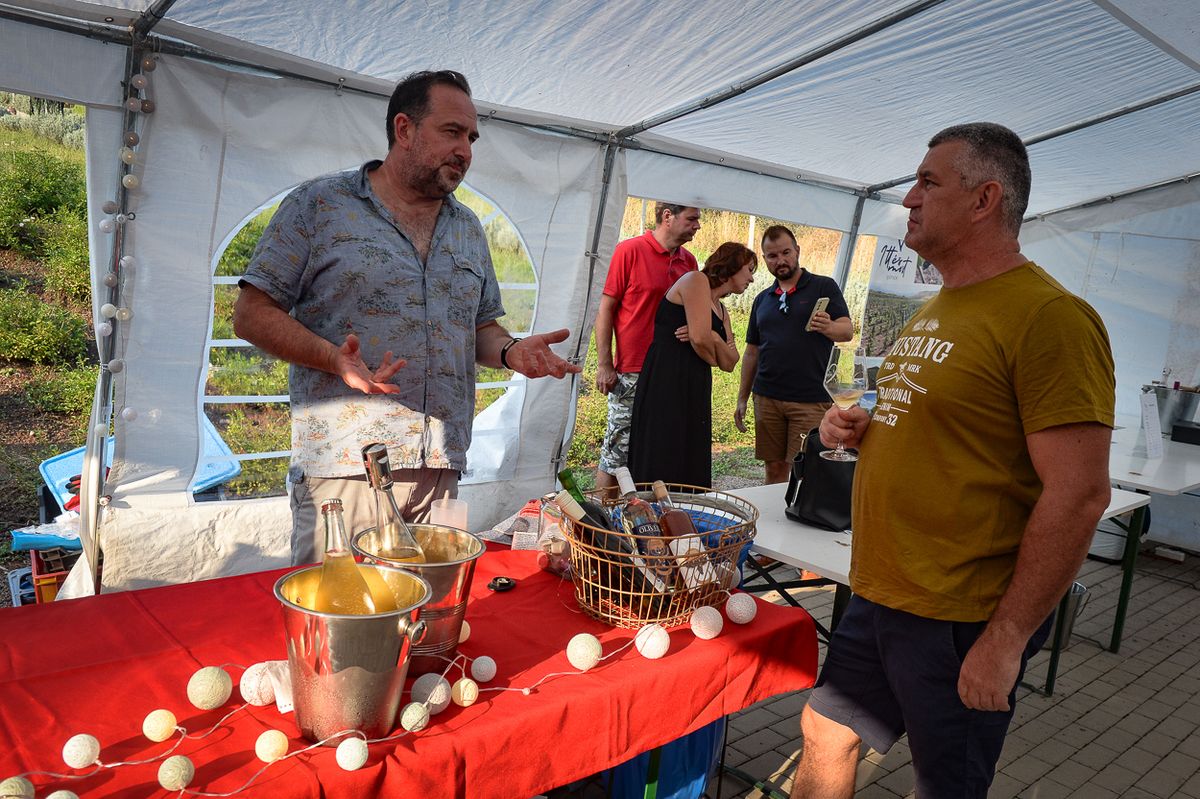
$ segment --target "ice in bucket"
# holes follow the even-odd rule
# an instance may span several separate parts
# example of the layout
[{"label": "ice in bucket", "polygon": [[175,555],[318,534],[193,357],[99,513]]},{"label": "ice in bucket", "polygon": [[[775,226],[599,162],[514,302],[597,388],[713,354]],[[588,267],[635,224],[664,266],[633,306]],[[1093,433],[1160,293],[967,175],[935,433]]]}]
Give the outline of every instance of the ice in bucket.
[{"label": "ice in bucket", "polygon": [[[418,617],[432,594],[429,584],[418,575],[388,565],[358,564],[358,569],[371,571],[370,583],[387,585],[395,599],[396,610],[368,615],[342,615],[311,610],[321,573],[319,566],[308,567],[283,575],[273,589],[283,608],[288,660],[297,726],[307,739],[317,742],[343,730],[359,730],[369,738],[386,736],[393,728],[414,644],[422,640],[426,623]],[[340,738],[328,744],[338,745]]]},{"label": "ice in bucket", "polygon": [[441,672],[455,655],[476,561],[485,551],[483,540],[463,530],[436,524],[413,524],[411,528],[426,557],[425,563],[392,562],[380,555],[380,542],[373,527],[354,535],[351,544],[353,551],[371,562],[388,563],[419,575],[430,585],[432,596],[420,615],[428,628],[424,640],[414,646],[411,660],[413,673]]}]

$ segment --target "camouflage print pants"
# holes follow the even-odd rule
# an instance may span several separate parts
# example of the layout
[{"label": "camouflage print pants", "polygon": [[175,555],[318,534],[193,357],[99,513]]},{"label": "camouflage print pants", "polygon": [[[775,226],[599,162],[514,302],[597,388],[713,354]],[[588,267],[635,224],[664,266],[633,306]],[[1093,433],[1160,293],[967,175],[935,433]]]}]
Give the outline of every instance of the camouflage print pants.
[{"label": "camouflage print pants", "polygon": [[612,475],[616,468],[627,465],[631,418],[638,373],[619,373],[617,383],[607,396],[607,426],[601,450],[599,469]]}]

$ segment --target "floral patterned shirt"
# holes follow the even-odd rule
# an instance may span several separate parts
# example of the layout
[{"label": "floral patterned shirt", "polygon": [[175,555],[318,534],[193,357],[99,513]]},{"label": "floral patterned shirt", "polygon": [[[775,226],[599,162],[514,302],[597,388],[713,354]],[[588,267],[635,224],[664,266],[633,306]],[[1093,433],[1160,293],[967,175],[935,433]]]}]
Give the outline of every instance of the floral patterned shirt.
[{"label": "floral patterned shirt", "polygon": [[408,362],[391,380],[401,393],[370,395],[351,389],[336,375],[293,364],[288,372],[292,414],[292,467],[317,478],[362,475],[361,446],[373,442],[387,443],[393,468],[446,468],[463,471],[471,434],[474,410],[476,329],[505,314],[484,231],[476,215],[448,195],[437,218],[427,261],[422,264],[412,244],[373,192],[366,174],[381,164],[372,160],[356,171],[326,175],[301,184],[285,198],[261,238],[243,280],[266,293],[318,336],[340,345],[351,332],[359,336],[364,363],[375,369],[387,350]]}]

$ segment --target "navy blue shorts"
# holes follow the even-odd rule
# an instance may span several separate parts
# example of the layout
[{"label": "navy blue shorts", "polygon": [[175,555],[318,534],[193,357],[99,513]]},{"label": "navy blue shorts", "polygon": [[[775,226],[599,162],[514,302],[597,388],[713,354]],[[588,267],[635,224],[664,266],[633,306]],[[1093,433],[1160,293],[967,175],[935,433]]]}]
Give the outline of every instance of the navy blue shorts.
[{"label": "navy blue shorts", "polygon": [[[987,622],[953,622],[922,618],[853,596],[831,639],[827,657],[808,705],[817,713],[852,729],[871,748],[883,754],[907,732],[916,778],[916,795],[922,799],[985,799],[1015,706],[1015,688],[1008,697],[1010,711],[980,711],[967,708],[958,697],[957,684],[963,658]],[[1050,629],[1052,616],[1033,635],[1023,654],[1018,683],[1029,658],[1044,643]]]}]

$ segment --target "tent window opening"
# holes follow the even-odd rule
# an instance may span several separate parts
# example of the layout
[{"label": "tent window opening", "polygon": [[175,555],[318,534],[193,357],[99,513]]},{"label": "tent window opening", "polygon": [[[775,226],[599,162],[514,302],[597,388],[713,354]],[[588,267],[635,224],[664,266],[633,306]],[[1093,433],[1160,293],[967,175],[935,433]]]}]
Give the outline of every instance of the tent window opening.
[{"label": "tent window opening", "polygon": [[[285,482],[290,455],[291,435],[287,364],[235,336],[233,329],[233,308],[239,291],[237,281],[246,270],[260,237],[278,206],[274,205],[250,217],[219,256],[214,273],[211,331],[207,347],[207,372],[200,409],[240,464],[241,472],[218,488],[216,499],[234,499],[285,495]],[[455,198],[475,212],[483,222],[506,313],[499,322],[516,335],[525,335],[532,331],[538,295],[538,282],[528,250],[512,223],[491,200],[463,185],[456,191]],[[495,442],[497,429],[518,428],[525,378],[506,369],[477,367],[474,409],[476,439]],[[469,470],[462,482],[483,481],[497,477],[487,468]]]}]

